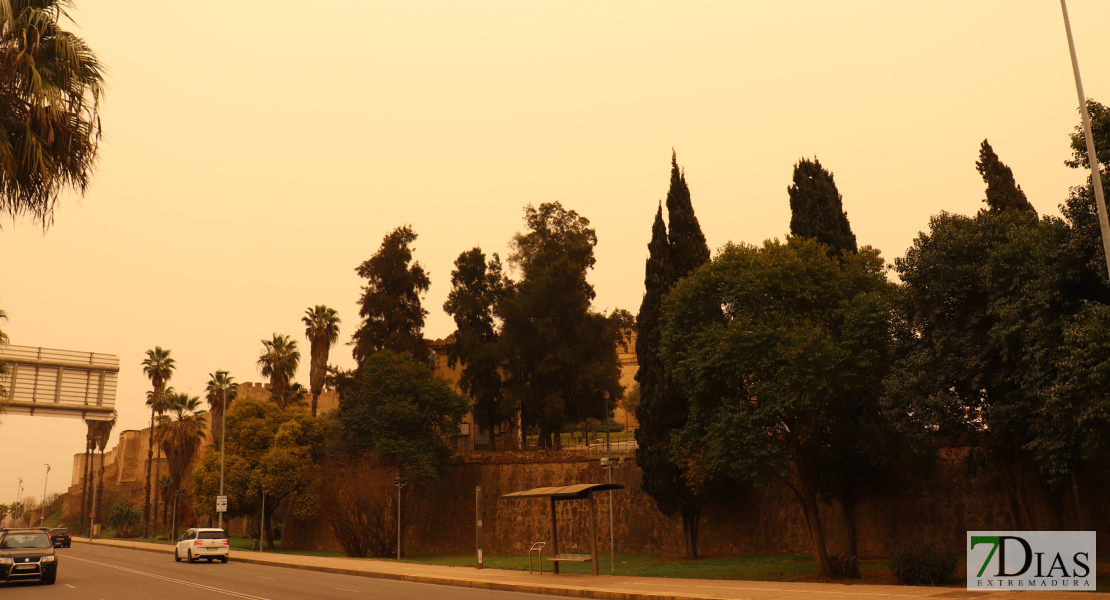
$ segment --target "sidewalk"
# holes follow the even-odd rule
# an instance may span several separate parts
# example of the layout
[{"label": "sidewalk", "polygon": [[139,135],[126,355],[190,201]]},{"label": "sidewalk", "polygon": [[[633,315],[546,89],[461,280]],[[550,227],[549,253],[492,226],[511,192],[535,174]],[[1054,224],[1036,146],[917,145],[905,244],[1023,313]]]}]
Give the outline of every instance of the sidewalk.
[{"label": "sidewalk", "polygon": [[[348,575],[460,587],[604,600],[873,600],[909,598],[980,599],[993,600],[1009,597],[1024,600],[1081,600],[1093,598],[1110,598],[1110,593],[1028,592],[978,592],[954,588],[854,585],[811,583],[677,579],[644,577],[534,574],[519,571],[428,565],[379,560],[259,553],[232,550],[230,560],[244,563]],[[73,538],[77,542],[173,554],[174,546],[121,540],[92,540]]]}]

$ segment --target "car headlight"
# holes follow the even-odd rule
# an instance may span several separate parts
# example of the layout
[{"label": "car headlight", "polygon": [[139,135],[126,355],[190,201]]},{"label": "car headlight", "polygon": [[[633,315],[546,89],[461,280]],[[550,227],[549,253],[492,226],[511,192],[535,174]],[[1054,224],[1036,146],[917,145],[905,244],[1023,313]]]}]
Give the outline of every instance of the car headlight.
[{"label": "car headlight", "polygon": [[0,565],[9,565],[13,564],[13,560],[12,558],[4,557],[0,557]]},{"label": "car headlight", "polygon": [[45,556],[40,559],[40,564],[52,563],[56,560],[54,556]]}]

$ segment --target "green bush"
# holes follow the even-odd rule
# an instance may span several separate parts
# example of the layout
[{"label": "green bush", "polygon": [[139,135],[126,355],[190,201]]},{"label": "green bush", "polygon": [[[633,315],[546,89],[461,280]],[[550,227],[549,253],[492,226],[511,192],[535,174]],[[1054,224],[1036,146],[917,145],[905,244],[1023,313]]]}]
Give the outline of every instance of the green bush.
[{"label": "green bush", "polygon": [[895,551],[891,560],[890,569],[899,582],[906,585],[937,585],[946,583],[956,572],[957,564],[957,558],[955,553],[944,551],[929,541],[900,545]]},{"label": "green bush", "polygon": [[131,538],[139,536],[136,528],[142,518],[142,511],[128,502],[120,500],[115,503],[111,506],[108,520],[108,524],[116,529],[115,537],[120,538]]}]

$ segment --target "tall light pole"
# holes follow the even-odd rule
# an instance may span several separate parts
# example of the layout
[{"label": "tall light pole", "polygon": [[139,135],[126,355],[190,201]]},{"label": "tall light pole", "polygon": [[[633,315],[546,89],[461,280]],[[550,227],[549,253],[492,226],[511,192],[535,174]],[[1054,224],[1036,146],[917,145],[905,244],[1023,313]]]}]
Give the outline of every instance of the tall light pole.
[{"label": "tall light pole", "polygon": [[1107,216],[1104,194],[1101,179],[1098,156],[1096,151],[1085,94],[1083,89],[1079,67],[1066,4],[1066,0],[1060,0],[1078,97],[1083,126],[1092,181],[1096,201],[1106,263],[1110,273],[1110,223]]},{"label": "tall light pole", "polygon": [[[226,403],[227,383],[226,378],[229,372],[225,371],[216,371],[217,378],[222,374],[225,380],[221,385],[221,400],[222,404],[221,419],[220,469],[220,481],[219,496],[224,496],[224,475],[225,451],[226,429]],[[223,512],[218,512],[219,524],[219,528],[223,530]]]},{"label": "tall light pole", "polygon": [[45,519],[46,501],[46,494],[48,478],[51,468],[49,464],[45,464],[46,468],[46,474],[44,480],[44,493],[42,499],[42,503],[40,521],[40,527],[44,524]]},{"label": "tall light pole", "polygon": [[[1083,88],[1069,17],[1065,0],[1060,0],[1063,17],[1073,70],[1082,120],[1089,164],[1096,202],[1105,258],[1108,270],[1110,274],[1110,223],[1107,218],[1103,186],[1101,181],[1100,166],[1093,135],[1085,94]],[[1080,529],[1083,530],[1083,521],[1074,469],[1071,475],[1073,493]]]}]

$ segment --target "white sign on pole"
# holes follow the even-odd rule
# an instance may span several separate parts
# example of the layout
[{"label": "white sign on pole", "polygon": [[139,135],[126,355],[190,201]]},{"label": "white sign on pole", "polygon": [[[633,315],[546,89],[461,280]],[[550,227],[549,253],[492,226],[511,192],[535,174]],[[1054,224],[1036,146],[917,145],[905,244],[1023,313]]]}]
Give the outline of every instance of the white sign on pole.
[{"label": "white sign on pole", "polygon": [[227,512],[227,496],[217,496],[216,501],[216,512],[221,513]]}]

